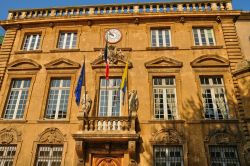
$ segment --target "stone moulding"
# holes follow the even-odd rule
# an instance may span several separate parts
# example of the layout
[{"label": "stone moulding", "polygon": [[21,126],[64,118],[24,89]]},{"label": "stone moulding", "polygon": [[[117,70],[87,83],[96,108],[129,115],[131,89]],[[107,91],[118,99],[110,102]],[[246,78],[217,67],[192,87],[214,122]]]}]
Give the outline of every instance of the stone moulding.
[{"label": "stone moulding", "polygon": [[198,68],[215,67],[229,67],[229,61],[226,59],[220,56],[216,55],[204,55],[200,57],[199,57],[191,62],[190,65],[194,68]]},{"label": "stone moulding", "polygon": [[166,57],[162,56],[162,57],[154,59],[154,60],[149,61],[144,64],[146,68],[181,68],[183,65],[183,63],[173,59]]},{"label": "stone moulding", "polygon": [[55,128],[51,127],[53,128],[48,128],[40,134],[38,138],[38,142],[44,144],[63,144],[65,140],[65,134],[64,136],[58,128]]},{"label": "stone moulding", "polygon": [[7,70],[11,71],[16,70],[39,70],[41,69],[41,65],[34,61],[35,60],[27,59],[21,59],[17,60],[13,62],[12,62],[7,66]]},{"label": "stone moulding", "polygon": [[231,131],[223,130],[224,131],[218,130],[213,130],[215,131],[211,131],[206,137],[204,141],[208,143],[209,145],[213,145],[230,144],[235,144],[241,141],[240,140],[235,134],[234,135]]},{"label": "stone moulding", "polygon": [[17,131],[17,129],[13,127],[7,127],[9,128],[4,128],[4,129],[0,131],[0,143],[3,144],[8,144],[15,143],[15,144],[21,141],[21,132]]},{"label": "stone moulding", "polygon": [[68,59],[63,58],[59,58],[44,65],[47,70],[52,69],[76,69],[80,68],[81,65],[80,64],[75,62]]},{"label": "stone moulding", "polygon": [[176,130],[174,129],[162,129],[157,131],[153,133],[152,132],[152,137],[150,141],[153,144],[183,144],[185,142],[184,139],[183,134],[182,134]]}]

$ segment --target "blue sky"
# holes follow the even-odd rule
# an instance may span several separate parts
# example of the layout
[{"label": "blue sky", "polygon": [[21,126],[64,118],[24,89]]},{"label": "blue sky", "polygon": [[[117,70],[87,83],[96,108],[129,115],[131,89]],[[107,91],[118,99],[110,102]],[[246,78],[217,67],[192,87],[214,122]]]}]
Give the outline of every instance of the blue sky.
[{"label": "blue sky", "polygon": [[[148,2],[173,1],[175,0],[0,0],[0,20],[4,20],[7,18],[8,10],[11,9],[30,8],[42,8],[46,7],[63,6],[72,6],[81,5],[100,4],[120,3],[129,3],[144,2]],[[250,0],[233,0],[233,5],[234,9],[243,10],[250,10]],[[3,34],[4,32],[1,28],[0,30],[0,34]]]}]

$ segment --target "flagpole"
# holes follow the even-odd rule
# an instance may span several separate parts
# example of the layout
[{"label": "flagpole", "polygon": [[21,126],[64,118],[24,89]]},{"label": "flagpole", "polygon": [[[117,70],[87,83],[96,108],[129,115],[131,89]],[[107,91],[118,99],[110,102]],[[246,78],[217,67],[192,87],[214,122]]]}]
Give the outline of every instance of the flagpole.
[{"label": "flagpole", "polygon": [[[86,77],[84,77],[84,84],[83,82],[84,87],[84,91],[85,97],[84,95],[85,101],[85,111],[86,111]],[[83,66],[84,68],[85,74],[86,76],[85,65],[85,54],[84,56],[84,62]],[[87,117],[87,113],[86,113],[87,112],[83,112],[83,117],[85,113]]]}]

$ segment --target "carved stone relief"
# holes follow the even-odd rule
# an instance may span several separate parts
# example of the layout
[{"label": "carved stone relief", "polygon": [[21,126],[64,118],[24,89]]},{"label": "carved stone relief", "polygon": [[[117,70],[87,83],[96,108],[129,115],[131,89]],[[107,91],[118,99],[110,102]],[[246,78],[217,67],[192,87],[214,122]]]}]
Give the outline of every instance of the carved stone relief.
[{"label": "carved stone relief", "polygon": [[248,165],[250,165],[250,142],[247,142],[244,146],[243,148],[244,152],[244,157],[247,164]]},{"label": "carved stone relief", "polygon": [[18,129],[11,127],[7,128],[6,128],[0,131],[0,143],[3,144],[7,144],[16,143],[20,141],[21,141],[21,133],[16,130]]},{"label": "carved stone relief", "polygon": [[136,90],[133,90],[129,91],[129,112],[131,116],[134,112],[135,114],[138,109],[139,103],[139,102],[137,94],[137,91]]},{"label": "carved stone relief", "polygon": [[59,129],[55,128],[50,128],[46,129],[43,133],[39,135],[39,142],[42,143],[55,144],[59,144],[57,143],[61,144],[64,143],[64,137],[62,133],[61,133]]},{"label": "carved stone relief", "polygon": [[162,129],[154,133],[152,133],[152,137],[151,141],[152,143],[163,144],[183,144],[184,142],[184,140],[182,134],[177,131],[174,129]]}]

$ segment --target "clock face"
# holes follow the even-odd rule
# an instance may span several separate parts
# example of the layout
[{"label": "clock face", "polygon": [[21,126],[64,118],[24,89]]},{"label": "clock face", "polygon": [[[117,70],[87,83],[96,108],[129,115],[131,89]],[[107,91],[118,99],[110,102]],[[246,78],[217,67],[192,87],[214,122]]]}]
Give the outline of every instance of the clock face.
[{"label": "clock face", "polygon": [[121,32],[117,29],[110,29],[106,31],[105,36],[106,41],[110,43],[116,43],[120,41],[122,36]]}]

